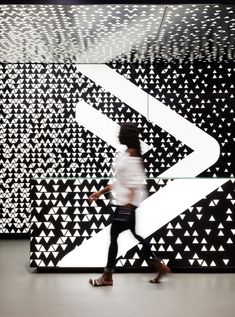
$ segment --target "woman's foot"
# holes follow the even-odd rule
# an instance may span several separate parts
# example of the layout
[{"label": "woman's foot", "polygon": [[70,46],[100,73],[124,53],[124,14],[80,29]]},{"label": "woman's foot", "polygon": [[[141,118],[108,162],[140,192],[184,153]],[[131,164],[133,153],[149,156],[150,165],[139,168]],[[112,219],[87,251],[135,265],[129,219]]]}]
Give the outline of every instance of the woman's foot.
[{"label": "woman's foot", "polygon": [[157,275],[158,276],[154,278],[149,280],[149,283],[151,283],[155,284],[160,283],[161,274],[160,273]]},{"label": "woman's foot", "polygon": [[113,285],[112,274],[111,272],[104,271],[104,273],[99,277],[95,279],[89,279],[89,283],[93,286],[111,286]]},{"label": "woman's foot", "polygon": [[169,267],[158,260],[155,260],[154,263],[154,268],[157,273],[158,271],[158,275],[155,278],[150,280],[149,282],[152,283],[160,283],[161,278],[165,275],[169,273],[171,273],[171,269]]},{"label": "woman's foot", "polygon": [[113,282],[112,281],[104,280],[103,276],[100,276],[100,277],[93,279],[91,279],[90,277],[89,282],[91,285],[96,287],[97,286],[112,286],[113,284]]}]

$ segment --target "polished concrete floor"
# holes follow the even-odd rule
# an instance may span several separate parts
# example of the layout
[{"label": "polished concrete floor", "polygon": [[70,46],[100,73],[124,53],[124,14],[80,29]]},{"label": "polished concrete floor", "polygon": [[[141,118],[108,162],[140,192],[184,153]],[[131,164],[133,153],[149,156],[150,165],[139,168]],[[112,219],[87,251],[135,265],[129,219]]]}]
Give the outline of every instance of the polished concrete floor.
[{"label": "polished concrete floor", "polygon": [[0,317],[7,317],[75,317],[89,317],[93,316],[102,317],[110,316],[137,317],[148,316],[171,317],[222,317],[235,317],[235,274],[172,274],[164,279],[162,283],[157,285],[149,284],[148,281],[152,274],[115,274],[114,287],[94,288],[88,284],[88,279],[92,274],[71,273],[43,274],[31,273],[28,268],[29,248],[29,242],[24,240],[0,240]]}]

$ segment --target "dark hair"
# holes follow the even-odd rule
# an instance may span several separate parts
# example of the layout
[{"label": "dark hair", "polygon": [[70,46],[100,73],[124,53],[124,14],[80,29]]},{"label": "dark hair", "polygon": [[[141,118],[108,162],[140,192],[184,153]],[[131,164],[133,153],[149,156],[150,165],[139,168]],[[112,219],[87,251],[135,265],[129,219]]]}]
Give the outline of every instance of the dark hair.
[{"label": "dark hair", "polygon": [[122,124],[120,129],[119,138],[120,143],[125,145],[129,148],[131,148],[137,150],[137,155],[140,156],[141,156],[141,150],[139,137],[139,133],[138,129],[136,125],[132,123],[126,123]]}]

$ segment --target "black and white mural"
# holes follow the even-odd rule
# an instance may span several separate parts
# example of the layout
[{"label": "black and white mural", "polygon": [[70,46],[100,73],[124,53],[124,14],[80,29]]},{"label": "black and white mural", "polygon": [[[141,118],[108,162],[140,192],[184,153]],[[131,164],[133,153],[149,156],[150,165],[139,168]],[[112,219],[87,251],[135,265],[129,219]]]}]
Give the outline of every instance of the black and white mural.
[{"label": "black and white mural", "polygon": [[[235,202],[234,189],[235,180],[220,178],[157,179],[149,178],[146,182],[150,191],[150,195],[137,210],[137,231],[151,243],[153,251],[157,252],[172,269],[182,269],[187,271],[200,269],[205,271],[217,269],[222,270],[234,268],[235,262],[233,249],[235,231],[234,224],[234,206]],[[49,178],[45,179],[32,179],[31,255],[29,264],[40,269],[52,268],[56,269],[73,268],[82,269],[101,268],[105,267],[109,240],[110,224],[115,207],[110,204],[110,197],[104,196],[98,201],[91,204],[87,203],[87,198],[91,192],[100,188],[111,181],[103,178],[63,178]],[[149,265],[144,261],[141,251],[142,245],[138,243],[128,230],[120,235],[117,267],[123,269],[144,269]]]},{"label": "black and white mural", "polygon": [[[77,256],[75,251],[81,244],[85,250],[89,250],[87,244],[93,235],[100,232],[107,233],[113,210],[105,207],[108,203],[107,197],[96,206],[90,206],[86,200],[88,194],[98,188],[112,176],[111,166],[117,154],[118,148],[115,134],[120,123],[127,121],[136,122],[140,128],[150,193],[153,198],[145,208],[151,213],[145,218],[151,222],[139,230],[149,229],[142,234],[153,242],[153,248],[160,251],[165,261],[172,265],[187,267],[203,266],[208,267],[230,267],[234,265],[231,250],[234,238],[234,186],[233,179],[234,164],[232,147],[234,135],[233,104],[233,94],[232,83],[235,69],[233,63],[186,63],[182,64],[163,63],[144,65],[121,65],[114,63],[107,65],[27,65],[35,77],[54,78],[37,85],[31,84],[30,90],[41,89],[40,99],[35,93],[36,98],[27,99],[28,105],[24,112],[25,121],[20,121],[14,127],[19,134],[24,124],[30,133],[27,143],[18,143],[19,149],[25,148],[25,155],[21,159],[25,164],[26,169],[25,178],[18,177],[18,187],[26,192],[24,212],[29,226],[30,213],[32,214],[31,241],[31,265],[43,267],[88,267],[89,259],[88,255]],[[136,266],[145,266],[141,261],[141,246],[136,247],[130,237],[124,240],[130,242],[130,246],[122,252],[119,265]],[[155,177],[174,178],[182,178],[182,185],[177,179],[169,185],[163,182],[165,194],[159,190],[159,181]],[[11,64],[8,69],[12,71],[26,72],[24,67]],[[8,188],[8,201],[17,201],[12,192]],[[30,178],[34,177],[32,194],[30,198]],[[109,72],[109,76],[99,78],[99,73]],[[65,79],[55,80],[61,73],[66,74]],[[56,89],[64,93],[55,95],[51,92]],[[64,257],[74,254],[74,258],[68,260]],[[97,267],[104,265],[102,261],[93,265]],[[157,224],[150,230],[155,217]],[[188,201],[189,193],[196,194]],[[38,107],[31,106],[36,100]],[[88,261],[80,264],[79,259]],[[12,150],[18,148],[13,143]],[[79,185],[84,177],[84,185]],[[30,200],[33,204],[30,209]],[[16,180],[12,178],[14,185]]]},{"label": "black and white mural", "polygon": [[[106,197],[97,205],[89,206],[86,199],[88,194],[108,182],[112,176],[112,164],[119,151],[116,134],[120,124],[127,121],[136,122],[140,131],[150,197],[139,212],[139,229],[171,267],[186,267],[228,268],[234,267],[233,245],[235,232],[234,219],[234,189],[235,157],[234,144],[235,136],[234,93],[235,73],[234,50],[234,7],[214,5],[200,6],[116,6],[2,6],[5,39],[1,44],[0,58],[1,130],[1,202],[0,237],[16,236],[26,238],[31,230],[31,267],[90,267],[86,251],[93,247],[94,236],[98,235],[101,242],[108,229],[113,209],[107,207],[110,198]],[[141,248],[128,236],[120,249],[119,267],[143,267],[147,264],[141,260]],[[104,266],[101,256],[101,263],[95,263],[94,267]]]}]

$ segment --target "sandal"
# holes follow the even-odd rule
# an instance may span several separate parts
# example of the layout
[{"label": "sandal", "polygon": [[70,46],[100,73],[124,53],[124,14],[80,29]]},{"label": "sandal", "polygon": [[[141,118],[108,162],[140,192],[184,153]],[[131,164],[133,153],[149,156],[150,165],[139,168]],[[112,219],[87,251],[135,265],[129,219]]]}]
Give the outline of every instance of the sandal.
[{"label": "sandal", "polygon": [[100,276],[100,277],[92,279],[92,278],[89,279],[89,283],[93,286],[95,287],[100,286],[112,286],[113,284],[113,282],[111,281],[104,280],[102,276]]},{"label": "sandal", "polygon": [[160,278],[165,274],[160,273],[157,275],[158,276],[154,278],[149,280],[149,284],[150,283],[156,284],[161,283]]}]

